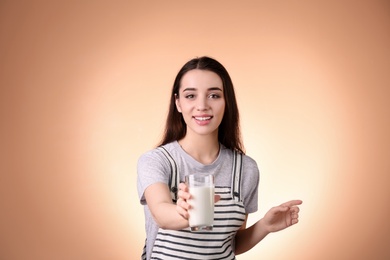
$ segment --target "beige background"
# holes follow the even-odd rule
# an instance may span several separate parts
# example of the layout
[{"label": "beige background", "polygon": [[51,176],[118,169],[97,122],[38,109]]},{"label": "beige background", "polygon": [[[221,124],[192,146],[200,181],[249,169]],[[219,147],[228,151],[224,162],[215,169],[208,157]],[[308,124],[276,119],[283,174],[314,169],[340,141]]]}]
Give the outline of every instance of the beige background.
[{"label": "beige background", "polygon": [[143,211],[138,202],[136,188],[136,163],[139,155],[155,146],[161,136],[171,85],[178,70],[186,61],[196,56],[209,55],[221,61],[229,71],[236,86],[247,153],[258,162],[261,172],[259,199],[260,211],[249,217],[252,224],[271,207],[290,199],[303,199],[300,224],[277,234],[272,234],[240,259],[390,259],[390,190],[390,103],[390,3],[384,1],[224,1],[53,1],[0,1],[0,113],[1,117],[0,242],[0,259],[138,259],[144,240]]}]

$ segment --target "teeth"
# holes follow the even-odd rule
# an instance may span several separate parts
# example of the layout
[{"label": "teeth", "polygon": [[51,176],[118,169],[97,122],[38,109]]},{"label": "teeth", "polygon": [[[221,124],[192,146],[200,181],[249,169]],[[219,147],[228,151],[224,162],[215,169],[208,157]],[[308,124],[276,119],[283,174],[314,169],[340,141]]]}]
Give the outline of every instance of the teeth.
[{"label": "teeth", "polygon": [[211,117],[195,117],[195,119],[201,121],[205,121],[211,119]]}]

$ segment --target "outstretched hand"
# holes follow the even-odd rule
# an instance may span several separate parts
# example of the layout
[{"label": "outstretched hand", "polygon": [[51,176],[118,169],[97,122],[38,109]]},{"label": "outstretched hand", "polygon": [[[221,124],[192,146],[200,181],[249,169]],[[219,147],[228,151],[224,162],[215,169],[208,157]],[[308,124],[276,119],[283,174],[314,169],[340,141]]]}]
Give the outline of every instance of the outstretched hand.
[{"label": "outstretched hand", "polygon": [[272,208],[266,213],[263,219],[264,225],[268,232],[274,232],[282,230],[297,223],[298,223],[299,211],[300,210],[298,206],[302,204],[302,200],[291,200],[280,205]]},{"label": "outstretched hand", "polygon": [[[187,201],[187,200],[191,198],[191,194],[189,192],[188,186],[184,183],[180,183],[178,187],[179,188],[178,195],[178,199],[176,203],[176,208],[177,212],[184,218],[188,220],[189,216],[188,210],[189,210],[191,206]],[[220,200],[220,196],[219,195],[215,195],[215,199],[214,201],[215,203]]]}]

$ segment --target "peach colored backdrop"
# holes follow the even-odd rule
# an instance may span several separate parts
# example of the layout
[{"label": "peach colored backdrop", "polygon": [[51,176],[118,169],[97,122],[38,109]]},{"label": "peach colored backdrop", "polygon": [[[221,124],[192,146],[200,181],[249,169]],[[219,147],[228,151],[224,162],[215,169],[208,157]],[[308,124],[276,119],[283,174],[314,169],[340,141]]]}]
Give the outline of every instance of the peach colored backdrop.
[{"label": "peach colored backdrop", "polygon": [[388,1],[215,1],[69,1],[0,1],[1,166],[0,193],[0,259],[138,259],[144,241],[143,210],[138,202],[136,188],[136,162],[141,153],[153,148],[161,136],[171,85],[178,70],[186,61],[196,56],[209,55],[221,61],[229,71],[236,86],[247,153],[258,162],[261,172],[259,199],[260,211],[250,217],[250,224],[259,218],[272,206],[297,197],[303,200],[300,224],[277,234],[272,234],[248,253],[241,255],[237,259],[390,259],[390,220],[390,102],[390,5]]}]

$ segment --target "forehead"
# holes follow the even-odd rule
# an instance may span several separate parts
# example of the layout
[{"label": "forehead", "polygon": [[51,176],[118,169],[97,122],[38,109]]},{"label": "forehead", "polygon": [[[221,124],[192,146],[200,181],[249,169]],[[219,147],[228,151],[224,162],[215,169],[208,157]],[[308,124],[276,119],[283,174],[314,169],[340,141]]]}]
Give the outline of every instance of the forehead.
[{"label": "forehead", "polygon": [[223,84],[221,79],[217,73],[211,71],[205,70],[193,69],[195,70],[191,70],[184,74],[181,80],[180,90],[183,90],[187,88],[192,88],[196,90],[200,90],[212,88],[219,88],[223,90]]}]

